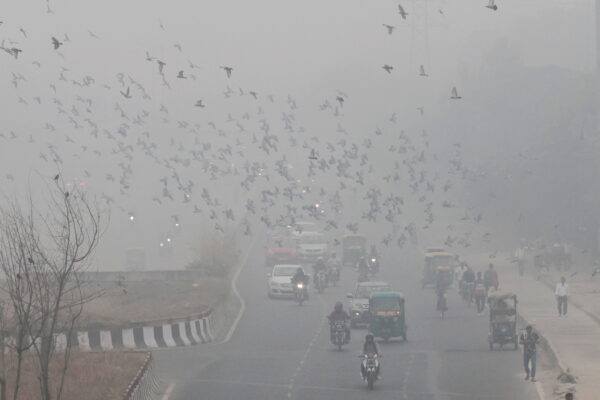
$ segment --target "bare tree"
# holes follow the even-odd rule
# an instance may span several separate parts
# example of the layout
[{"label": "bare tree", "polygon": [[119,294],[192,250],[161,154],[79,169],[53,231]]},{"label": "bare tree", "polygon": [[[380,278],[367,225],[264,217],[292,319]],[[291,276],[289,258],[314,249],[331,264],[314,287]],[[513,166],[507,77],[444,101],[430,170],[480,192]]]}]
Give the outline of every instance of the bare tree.
[{"label": "bare tree", "polygon": [[[0,264],[5,277],[4,289],[9,295],[13,317],[14,348],[17,354],[17,374],[13,398],[17,399],[22,353],[29,348],[34,349],[39,370],[40,395],[43,400],[61,399],[70,356],[71,338],[84,304],[98,294],[86,292],[80,279],[80,272],[87,268],[94,250],[97,246],[102,232],[101,223],[104,214],[96,203],[92,202],[77,186],[67,187],[57,174],[52,184],[47,185],[43,202],[34,202],[30,194],[27,210],[21,207],[17,201],[8,202],[8,206],[0,208]],[[51,376],[50,365],[57,352],[56,340],[59,335],[64,335],[64,348],[58,359],[61,367],[57,376]]]},{"label": "bare tree", "polygon": [[39,331],[34,328],[39,315],[35,306],[35,300],[37,296],[31,275],[34,251],[31,239],[33,235],[31,218],[24,214],[16,201],[7,200],[7,204],[0,209],[0,267],[3,273],[4,282],[1,288],[7,294],[9,306],[3,310],[3,332],[10,334],[9,349],[16,353],[16,369],[12,396],[14,400],[18,399],[21,377],[23,356],[39,338]]}]

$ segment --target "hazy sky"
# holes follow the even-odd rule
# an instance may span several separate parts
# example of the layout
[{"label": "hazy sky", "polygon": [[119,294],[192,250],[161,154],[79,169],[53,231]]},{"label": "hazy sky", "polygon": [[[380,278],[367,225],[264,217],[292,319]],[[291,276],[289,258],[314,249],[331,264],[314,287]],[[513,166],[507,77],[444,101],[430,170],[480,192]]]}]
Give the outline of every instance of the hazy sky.
[{"label": "hazy sky", "polygon": [[[83,169],[92,171],[95,188],[110,195],[106,174],[119,175],[119,168],[109,155],[115,144],[102,139],[102,130],[114,132],[124,125],[115,112],[116,103],[133,117],[147,111],[149,115],[141,131],[148,130],[156,143],[167,145],[170,141],[190,143],[190,134],[172,132],[177,120],[202,123],[223,121],[229,112],[240,114],[249,107],[247,97],[225,103],[222,93],[226,85],[257,91],[262,98],[271,93],[282,103],[289,94],[298,102],[297,123],[307,130],[307,137],[336,129],[336,121],[316,111],[325,98],[334,101],[338,89],[349,95],[341,122],[355,133],[372,132],[395,111],[407,128],[418,118],[414,108],[447,102],[451,86],[461,87],[461,70],[474,71],[489,62],[491,52],[500,47],[515,55],[518,61],[531,66],[556,66],[591,72],[595,63],[593,3],[589,0],[571,2],[551,0],[497,1],[498,12],[485,8],[486,0],[402,1],[409,18],[403,21],[397,11],[397,1],[334,0],[330,1],[257,0],[253,1],[212,0],[198,1],[117,0],[93,1],[84,0],[50,1],[51,15],[43,1],[4,0],[0,4],[0,39],[24,50],[17,61],[4,52],[0,56],[0,103],[5,117],[0,121],[0,133],[16,132],[19,139],[8,144],[0,140],[0,168],[21,178],[48,170],[40,155],[51,142],[58,147],[70,179],[81,178]],[[135,209],[138,214],[151,213],[157,206],[149,200],[162,190],[157,180],[168,173],[137,157],[130,183],[136,190],[122,199],[114,211],[113,224],[118,229],[127,210]],[[154,223],[127,234],[141,238],[128,243],[152,246],[170,230],[171,216],[183,211],[178,207],[155,215]],[[140,103],[140,93],[134,89],[134,101],[126,102],[119,92],[118,73],[142,83],[152,100]],[[80,132],[91,130],[84,120],[87,112],[78,97],[93,99],[92,115],[101,135],[97,140]],[[74,117],[83,128],[75,128],[57,114],[55,98],[62,102],[68,114],[75,103],[79,117]],[[155,62],[146,62],[146,52],[166,62],[165,75],[172,89],[163,87]],[[97,85],[84,89],[58,80],[62,70],[67,81],[93,77]],[[115,252],[104,260],[118,265],[124,245],[117,234],[112,237]],[[281,122],[281,110],[262,102],[268,120],[274,125]],[[64,38],[66,33],[70,39],[58,52],[52,49],[50,37]],[[168,108],[171,125],[162,124],[161,103]],[[104,155],[92,158],[80,146],[102,150]],[[198,79],[177,80],[175,76],[180,69]],[[221,65],[234,66],[233,78],[227,79]],[[418,78],[418,68],[422,63],[430,77],[426,79]],[[388,76],[380,67],[385,64],[394,65],[394,72]],[[208,105],[202,111],[192,106],[198,98]],[[388,35],[382,23],[397,26],[392,35]],[[44,127],[50,122],[58,131],[52,135]],[[14,75],[22,74],[25,79],[13,86]],[[122,138],[124,146],[135,143]],[[225,193],[232,188],[215,187]],[[213,140],[216,147],[227,143]],[[55,94],[49,84],[59,86]],[[192,70],[189,61],[200,67]]]}]

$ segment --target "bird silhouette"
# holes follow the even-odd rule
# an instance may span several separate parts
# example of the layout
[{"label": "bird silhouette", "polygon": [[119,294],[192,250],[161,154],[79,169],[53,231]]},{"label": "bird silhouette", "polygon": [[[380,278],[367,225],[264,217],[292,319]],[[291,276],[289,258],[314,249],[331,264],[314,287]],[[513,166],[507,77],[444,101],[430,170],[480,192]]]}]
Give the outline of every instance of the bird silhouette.
[{"label": "bird silhouette", "polygon": [[124,97],[128,99],[131,99],[132,97],[130,93],[130,87],[127,87],[127,88],[126,92],[120,91],[120,92],[123,96]]},{"label": "bird silhouette", "polygon": [[496,11],[498,8],[496,4],[495,5],[495,0],[488,0],[488,5],[484,6],[487,8]]},{"label": "bird silhouette", "polygon": [[226,72],[227,78],[231,78],[232,73],[233,69],[232,67],[228,66],[221,66],[220,68],[224,70]]},{"label": "bird silhouette", "polygon": [[451,91],[451,99],[462,99],[462,97],[458,95],[458,91],[457,91],[456,87],[453,87]]},{"label": "bird silhouette", "polygon": [[201,100],[197,100],[195,104],[196,107],[204,108],[205,106],[206,105],[202,103],[204,102],[200,99]]},{"label": "bird silhouette", "polygon": [[426,73],[423,65],[420,65],[420,69],[419,76],[428,77],[428,74]]},{"label": "bird silhouette", "polygon": [[408,15],[403,8],[401,4],[398,4],[399,15],[400,14],[402,18],[402,19],[406,19],[407,15]]},{"label": "bird silhouette", "polygon": [[393,66],[386,64],[381,68],[384,69],[388,74],[392,74],[391,73],[394,68]]},{"label": "bird silhouette", "polygon": [[59,41],[59,40],[54,37],[51,38],[54,50],[58,50],[63,44],[63,43]]},{"label": "bird silhouette", "polygon": [[386,24],[382,24],[382,26],[386,28],[389,36],[390,35],[394,32],[395,26]]}]

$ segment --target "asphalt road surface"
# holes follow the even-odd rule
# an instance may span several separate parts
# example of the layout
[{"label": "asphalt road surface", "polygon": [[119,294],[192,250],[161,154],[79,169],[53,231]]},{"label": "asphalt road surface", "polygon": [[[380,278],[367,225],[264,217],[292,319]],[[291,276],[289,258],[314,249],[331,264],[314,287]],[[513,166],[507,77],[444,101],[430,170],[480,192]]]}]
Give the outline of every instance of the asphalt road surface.
[{"label": "asphalt road surface", "polygon": [[173,400],[202,399],[254,399],[259,400],[280,399],[344,399],[477,400],[507,399],[516,400],[539,398],[535,386],[523,380],[520,351],[511,350],[509,345],[505,350],[490,352],[487,345],[488,315],[476,316],[474,308],[464,305],[454,290],[448,296],[449,310],[443,321],[435,310],[435,295],[432,289],[421,289],[419,282],[420,260],[394,261],[391,256],[383,257],[379,280],[386,280],[405,295],[408,330],[408,342],[394,341],[379,344],[383,357],[381,366],[383,379],[377,382],[373,391],[367,389],[359,374],[360,360],[357,356],[361,351],[366,329],[352,329],[352,342],[339,353],[329,341],[329,328],[325,318],[337,299],[346,302],[345,294],[352,290],[357,274],[351,269],[343,269],[341,284],[319,296],[313,290],[309,301],[300,307],[293,301],[268,299],[266,293],[266,273],[270,270],[264,266],[261,246],[256,246],[238,281],[238,288],[246,303],[246,310],[234,334],[228,343],[155,351],[157,371],[168,387],[168,394],[163,398]]}]

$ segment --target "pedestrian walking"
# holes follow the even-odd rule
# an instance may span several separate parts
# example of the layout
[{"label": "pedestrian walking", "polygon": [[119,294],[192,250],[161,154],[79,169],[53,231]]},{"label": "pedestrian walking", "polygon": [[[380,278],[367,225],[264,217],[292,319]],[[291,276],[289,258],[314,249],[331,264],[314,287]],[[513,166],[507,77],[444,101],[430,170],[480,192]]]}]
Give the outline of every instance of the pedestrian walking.
[{"label": "pedestrian walking", "polygon": [[568,283],[567,285],[565,277],[562,277],[559,283],[557,283],[555,290],[555,295],[557,300],[558,312],[559,316],[567,316],[567,306],[568,302],[569,290]]},{"label": "pedestrian walking", "polygon": [[477,271],[477,278],[475,282],[475,287],[474,291],[476,304],[477,313],[480,314],[484,311],[485,303],[487,292],[486,287],[484,281],[482,277],[481,271]]},{"label": "pedestrian walking", "polygon": [[523,347],[523,360],[524,368],[526,373],[525,380],[531,379],[532,382],[535,382],[536,368],[536,346],[539,342],[539,336],[533,330],[532,326],[528,325],[526,328],[526,332],[521,334],[519,339],[520,343]]}]

